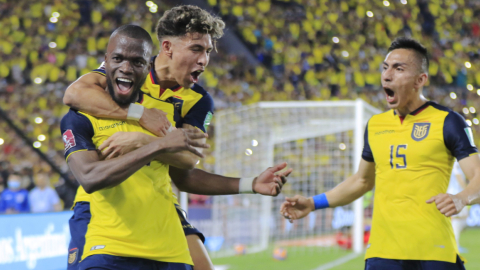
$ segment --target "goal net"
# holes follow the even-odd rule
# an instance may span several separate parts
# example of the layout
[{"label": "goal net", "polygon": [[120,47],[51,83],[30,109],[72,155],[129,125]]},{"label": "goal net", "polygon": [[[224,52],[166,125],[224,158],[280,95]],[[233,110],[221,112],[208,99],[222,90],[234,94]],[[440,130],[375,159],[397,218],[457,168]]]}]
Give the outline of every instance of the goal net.
[{"label": "goal net", "polygon": [[288,178],[288,183],[284,186],[282,194],[275,198],[258,195],[234,195],[213,197],[212,219],[194,224],[212,241],[206,244],[213,257],[227,256],[244,251],[249,253],[261,251],[270,247],[309,246],[331,247],[336,244],[335,233],[342,229],[353,233],[353,249],[359,253],[363,247],[364,215],[363,198],[348,206],[317,211],[307,217],[292,224],[285,220],[279,213],[280,206],[286,196],[302,195],[310,196],[324,192],[337,185],[357,169],[361,157],[365,124],[372,115],[380,112],[362,100],[353,101],[322,101],[262,102],[252,105],[220,111],[215,115],[215,173],[235,177],[249,177],[257,175],[267,168],[284,161],[294,170]]}]

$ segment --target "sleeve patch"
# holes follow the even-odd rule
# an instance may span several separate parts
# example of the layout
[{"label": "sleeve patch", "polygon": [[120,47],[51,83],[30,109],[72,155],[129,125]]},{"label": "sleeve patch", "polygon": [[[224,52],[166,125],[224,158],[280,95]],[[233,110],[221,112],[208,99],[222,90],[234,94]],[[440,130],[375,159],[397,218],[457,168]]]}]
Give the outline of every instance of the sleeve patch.
[{"label": "sleeve patch", "polygon": [[464,128],[465,132],[472,147],[476,147],[475,143],[474,142],[472,130],[470,127],[466,127],[468,128]]},{"label": "sleeve patch", "polygon": [[66,152],[73,147],[77,146],[76,145],[75,137],[71,129],[67,129],[63,134],[63,139],[65,148],[65,152]]},{"label": "sleeve patch", "polygon": [[206,116],[204,123],[204,127],[205,131],[207,131],[209,124],[210,126],[211,120],[213,116],[212,112],[209,111]]}]

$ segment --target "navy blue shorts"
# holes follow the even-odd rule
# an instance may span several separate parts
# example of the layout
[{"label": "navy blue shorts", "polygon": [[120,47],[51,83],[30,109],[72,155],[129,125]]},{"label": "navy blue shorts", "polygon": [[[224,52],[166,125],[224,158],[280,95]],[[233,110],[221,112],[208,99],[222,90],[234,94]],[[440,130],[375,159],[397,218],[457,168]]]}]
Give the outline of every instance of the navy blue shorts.
[{"label": "navy blue shorts", "polygon": [[433,261],[411,260],[398,260],[378,258],[371,258],[366,260],[365,266],[365,270],[465,270],[464,264],[461,260],[459,256],[457,256],[456,263],[452,263],[441,261]]},{"label": "navy blue shorts", "polygon": [[[87,228],[91,218],[90,207],[90,202],[76,202],[74,209],[74,213],[69,221],[69,225],[71,237],[70,243],[69,245],[68,262],[67,270],[78,270],[80,260],[83,254],[83,250],[85,243],[85,237],[87,230]],[[205,242],[205,237],[200,231],[190,224],[186,218],[185,212],[179,207],[181,206],[175,204],[176,209],[186,236],[194,234],[198,235],[202,242]]]},{"label": "navy blue shorts", "polygon": [[82,261],[79,265],[79,270],[193,270],[193,266],[191,265],[180,263],[172,263],[162,262],[138,258],[133,258],[113,256],[111,255],[100,254],[96,255],[89,256]]}]

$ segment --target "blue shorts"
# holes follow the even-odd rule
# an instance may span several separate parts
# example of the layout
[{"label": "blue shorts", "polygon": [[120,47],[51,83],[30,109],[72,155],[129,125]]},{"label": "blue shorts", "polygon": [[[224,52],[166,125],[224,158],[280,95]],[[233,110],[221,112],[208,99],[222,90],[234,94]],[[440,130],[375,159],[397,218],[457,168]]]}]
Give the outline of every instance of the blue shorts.
[{"label": "blue shorts", "polygon": [[[87,228],[91,218],[90,207],[90,202],[76,202],[74,209],[74,213],[69,222],[69,226],[70,230],[71,238],[69,245],[68,260],[67,270],[79,270],[79,262],[83,254],[83,249],[85,245],[85,236],[87,232]],[[186,236],[194,234],[198,235],[202,242],[205,242],[205,237],[200,231],[190,224],[186,218],[185,212],[179,206],[175,204],[176,209]]]},{"label": "blue shorts", "polygon": [[79,265],[79,270],[193,270],[193,266],[191,265],[180,263],[172,263],[162,262],[138,258],[121,257],[109,255],[101,254],[89,256],[82,261]]},{"label": "blue shorts", "polygon": [[456,263],[453,263],[441,261],[434,261],[412,260],[398,260],[378,258],[371,258],[366,260],[365,266],[365,270],[465,270],[464,264],[461,260],[459,256],[457,256]]}]

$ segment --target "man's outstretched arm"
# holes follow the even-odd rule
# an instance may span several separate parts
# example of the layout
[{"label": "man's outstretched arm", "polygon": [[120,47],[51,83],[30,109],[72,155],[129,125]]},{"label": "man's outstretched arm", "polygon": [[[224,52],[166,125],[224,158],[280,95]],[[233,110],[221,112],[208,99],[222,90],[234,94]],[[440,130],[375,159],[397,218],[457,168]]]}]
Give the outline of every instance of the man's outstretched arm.
[{"label": "man's outstretched arm", "polygon": [[366,161],[362,159],[360,163],[359,170],[355,174],[351,176],[331,190],[325,193],[308,198],[300,195],[296,195],[291,198],[286,198],[286,200],[281,206],[280,213],[291,220],[299,219],[304,217],[314,210],[329,207],[334,207],[346,205],[354,201],[373,188],[375,184],[375,163]]},{"label": "man's outstretched arm", "polygon": [[158,155],[165,153],[171,153],[185,150],[190,151],[201,157],[204,157],[194,147],[204,148],[209,147],[194,140],[206,136],[201,131],[191,130],[180,130],[180,129],[168,134],[165,138],[157,140],[127,154],[112,160],[100,160],[96,151],[80,151],[72,153],[68,160],[68,164],[74,175],[88,194],[106,188],[115,186],[123,182],[134,173],[151,161]]},{"label": "man's outstretched arm", "polygon": [[242,192],[248,193],[248,191],[264,195],[272,196],[276,196],[280,193],[283,186],[286,182],[286,177],[291,173],[292,169],[280,172],[287,167],[287,163],[282,163],[267,169],[256,177],[252,178],[235,178],[209,173],[200,169],[186,170],[170,167],[170,175],[174,183],[180,190],[185,192],[203,195],[219,195],[238,194]]},{"label": "man's outstretched arm", "polygon": [[[63,100],[64,104],[70,107],[97,117],[125,120],[127,119],[129,108],[122,108],[112,99],[109,93],[105,90],[107,87],[106,77],[100,73],[91,72],[84,75],[71,84],[66,90]],[[138,121],[145,128],[157,136],[165,136],[171,125],[166,116],[166,113],[154,108],[144,108],[143,114]]]}]

